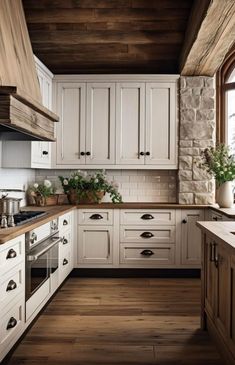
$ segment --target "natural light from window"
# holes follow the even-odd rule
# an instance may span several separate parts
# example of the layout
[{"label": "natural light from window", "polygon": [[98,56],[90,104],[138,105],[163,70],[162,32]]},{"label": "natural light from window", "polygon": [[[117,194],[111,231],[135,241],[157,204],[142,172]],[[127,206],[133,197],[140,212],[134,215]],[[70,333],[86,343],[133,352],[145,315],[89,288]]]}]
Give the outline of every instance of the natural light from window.
[{"label": "natural light from window", "polygon": [[[230,146],[232,154],[234,154],[235,156],[235,86],[231,89],[226,91],[225,97],[226,101],[225,105],[226,107],[225,111],[226,113],[226,134],[227,144]],[[235,67],[227,80],[226,84],[229,85],[227,84],[235,83]]]}]

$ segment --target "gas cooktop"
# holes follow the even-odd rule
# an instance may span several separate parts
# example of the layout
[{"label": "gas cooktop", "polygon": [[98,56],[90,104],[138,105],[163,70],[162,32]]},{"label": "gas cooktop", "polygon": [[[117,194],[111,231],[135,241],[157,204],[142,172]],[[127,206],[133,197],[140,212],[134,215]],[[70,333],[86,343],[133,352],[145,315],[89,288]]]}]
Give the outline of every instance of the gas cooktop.
[{"label": "gas cooktop", "polygon": [[16,226],[18,226],[26,223],[42,216],[46,215],[47,213],[48,212],[40,211],[22,211],[19,213],[14,215],[14,222]]}]

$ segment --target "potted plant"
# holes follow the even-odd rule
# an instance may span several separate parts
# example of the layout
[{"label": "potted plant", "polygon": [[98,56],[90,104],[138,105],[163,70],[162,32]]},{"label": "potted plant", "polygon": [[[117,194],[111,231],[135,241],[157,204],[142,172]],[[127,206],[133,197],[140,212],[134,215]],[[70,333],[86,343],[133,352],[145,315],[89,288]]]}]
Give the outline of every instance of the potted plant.
[{"label": "potted plant", "polygon": [[29,187],[29,196],[33,199],[34,203],[35,204],[39,206],[50,205],[56,205],[58,201],[58,196],[55,192],[55,188],[49,180],[45,180],[41,183],[39,183],[35,182],[32,186]]},{"label": "potted plant", "polygon": [[232,183],[235,177],[235,163],[234,156],[229,153],[229,147],[222,144],[220,144],[215,147],[206,148],[202,153],[203,157],[203,161],[200,163],[200,167],[204,168],[209,174],[215,178],[217,185],[217,202],[221,208],[222,207],[227,208],[232,206],[234,202],[234,198],[233,194]]},{"label": "potted plant", "polygon": [[86,204],[93,203],[100,203],[105,193],[110,194],[111,199],[113,203],[118,203],[122,202],[122,198],[120,194],[117,189],[117,185],[113,182],[109,182],[104,172],[105,171],[96,171],[89,174],[85,171],[78,171],[73,173],[68,177],[59,176],[60,181],[64,190],[65,194],[67,194],[69,202],[72,204],[82,203]]}]

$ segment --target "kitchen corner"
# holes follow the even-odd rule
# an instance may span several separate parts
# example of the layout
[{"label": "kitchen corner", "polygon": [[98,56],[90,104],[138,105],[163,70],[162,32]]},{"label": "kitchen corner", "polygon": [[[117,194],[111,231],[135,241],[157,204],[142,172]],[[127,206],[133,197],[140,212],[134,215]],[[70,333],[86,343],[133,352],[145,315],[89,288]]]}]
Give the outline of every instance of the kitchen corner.
[{"label": "kitchen corner", "polygon": [[0,0],[0,182],[0,280],[0,363],[8,365],[27,364],[110,364],[139,365],[144,364],[235,365],[235,207],[231,187],[235,177],[235,42],[233,30],[235,26],[235,4],[218,1],[152,0],[98,0],[62,1]]}]

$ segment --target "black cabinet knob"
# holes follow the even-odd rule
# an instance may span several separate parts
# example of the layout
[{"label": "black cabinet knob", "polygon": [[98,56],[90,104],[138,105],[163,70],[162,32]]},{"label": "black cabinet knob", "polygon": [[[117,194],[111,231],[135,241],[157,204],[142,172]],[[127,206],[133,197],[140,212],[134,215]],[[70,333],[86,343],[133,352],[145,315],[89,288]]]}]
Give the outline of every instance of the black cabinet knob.
[{"label": "black cabinet knob", "polygon": [[86,155],[89,156],[92,154],[88,151],[87,153],[86,151]]},{"label": "black cabinet knob", "polygon": [[90,216],[90,219],[94,220],[98,220],[103,219],[103,218],[104,217],[99,214],[94,214]]},{"label": "black cabinet knob", "polygon": [[68,240],[65,238],[64,237],[62,241],[63,245],[68,244]]},{"label": "black cabinet knob", "polygon": [[49,152],[45,150],[43,151],[42,152],[43,155],[48,155],[49,153]]},{"label": "black cabinet knob", "polygon": [[11,291],[17,288],[17,285],[15,281],[14,280],[10,280],[7,286],[6,291],[8,291],[6,292]]},{"label": "black cabinet knob", "polygon": [[212,219],[215,221],[219,220],[217,219],[219,218],[215,216],[214,215]]},{"label": "black cabinet knob", "polygon": [[17,255],[16,251],[14,249],[10,249],[7,254],[6,259],[11,259],[16,257]]},{"label": "black cabinet knob", "polygon": [[65,219],[64,218],[63,225],[68,225],[68,221]]},{"label": "black cabinet knob", "polygon": [[182,221],[183,224],[186,224],[187,222],[186,218],[185,220],[184,218]]},{"label": "black cabinet knob", "polygon": [[148,150],[146,153],[146,156],[150,156],[150,152]]},{"label": "black cabinet knob", "polygon": [[8,322],[6,330],[7,329],[8,330],[15,327],[17,324],[17,320],[13,317],[12,316]]},{"label": "black cabinet knob", "polygon": [[139,154],[141,155],[139,156],[144,156],[145,155],[144,152],[141,151]]},{"label": "black cabinet knob", "polygon": [[63,263],[64,266],[68,264],[68,260],[66,258],[65,260],[64,258]]},{"label": "black cabinet knob", "polygon": [[85,152],[81,152],[80,154],[81,156],[85,156]]},{"label": "black cabinet knob", "polygon": [[141,219],[146,220],[150,220],[155,218],[150,214],[145,214],[141,216]]},{"label": "black cabinet knob", "polygon": [[141,255],[146,256],[150,256],[154,255],[154,252],[153,251],[149,249],[146,249],[142,251],[141,254]]},{"label": "black cabinet knob", "polygon": [[150,232],[143,232],[140,236],[144,238],[150,238],[155,236]]}]

